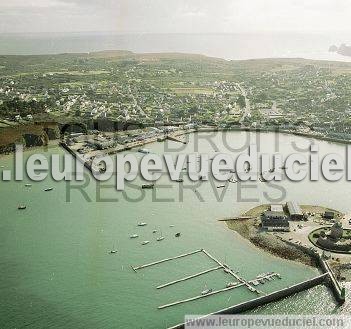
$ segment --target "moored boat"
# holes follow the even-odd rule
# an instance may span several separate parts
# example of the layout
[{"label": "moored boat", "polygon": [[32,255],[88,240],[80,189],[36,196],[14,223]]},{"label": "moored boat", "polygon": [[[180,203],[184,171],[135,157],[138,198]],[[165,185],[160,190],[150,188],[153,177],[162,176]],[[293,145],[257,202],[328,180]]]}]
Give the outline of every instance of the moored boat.
[{"label": "moored boat", "polygon": [[214,290],[210,289],[209,289],[206,287],[201,293],[201,295],[206,295],[212,292]]},{"label": "moored boat", "polygon": [[142,189],[153,189],[155,185],[156,184],[143,184],[142,187]]},{"label": "moored boat", "polygon": [[139,153],[148,154],[150,153],[150,150],[148,149],[143,148],[145,149],[139,149],[138,151]]},{"label": "moored boat", "polygon": [[162,235],[162,231],[161,230],[160,235],[156,240],[157,241],[161,241],[165,239],[166,238]]},{"label": "moored boat", "polygon": [[234,287],[238,285],[240,283],[236,282],[228,282],[226,286],[227,288],[232,287]]},{"label": "moored boat", "polygon": [[146,241],[148,240],[144,241],[140,244],[144,245],[148,244],[150,241]]},{"label": "moored boat", "polygon": [[112,250],[108,253],[111,254],[116,254],[117,252],[116,248],[115,250],[115,246],[114,244],[113,249],[110,249]]},{"label": "moored boat", "polygon": [[250,291],[254,292],[258,291],[256,289],[248,285],[247,287]]}]

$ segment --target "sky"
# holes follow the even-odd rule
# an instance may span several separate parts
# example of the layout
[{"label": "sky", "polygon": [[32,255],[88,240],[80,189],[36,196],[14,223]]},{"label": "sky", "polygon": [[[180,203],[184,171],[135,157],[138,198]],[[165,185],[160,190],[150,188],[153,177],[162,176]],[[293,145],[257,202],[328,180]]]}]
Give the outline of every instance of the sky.
[{"label": "sky", "polygon": [[108,31],[123,33],[234,33],[257,32],[317,32],[333,31],[345,33],[350,33],[351,1],[347,0],[0,0],[0,33],[47,32],[73,32]]}]

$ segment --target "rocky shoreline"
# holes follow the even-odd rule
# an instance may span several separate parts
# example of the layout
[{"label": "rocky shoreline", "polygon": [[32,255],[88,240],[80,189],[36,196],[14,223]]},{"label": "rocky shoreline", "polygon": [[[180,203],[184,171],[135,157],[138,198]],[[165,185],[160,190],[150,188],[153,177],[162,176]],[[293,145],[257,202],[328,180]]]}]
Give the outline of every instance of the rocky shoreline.
[{"label": "rocky shoreline", "polygon": [[281,258],[300,262],[306,265],[316,267],[316,263],[314,258],[304,252],[296,247],[289,245],[272,234],[266,234],[259,231],[258,226],[258,219],[249,219],[247,220],[227,220],[226,223],[229,228],[235,231],[244,238],[248,240],[252,243],[257,247],[266,251],[273,255]]}]

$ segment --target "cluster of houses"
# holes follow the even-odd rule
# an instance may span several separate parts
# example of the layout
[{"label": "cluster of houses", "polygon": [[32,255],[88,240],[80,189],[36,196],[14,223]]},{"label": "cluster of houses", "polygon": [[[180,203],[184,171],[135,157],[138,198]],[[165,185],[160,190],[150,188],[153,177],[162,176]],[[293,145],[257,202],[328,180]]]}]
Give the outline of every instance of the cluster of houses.
[{"label": "cluster of houses", "polygon": [[[289,221],[296,221],[307,220],[307,216],[303,213],[300,206],[294,201],[288,201],[285,205],[279,204],[274,204],[270,206],[270,209],[262,213],[261,218],[261,224],[262,228],[268,231],[283,231],[287,232],[290,231],[290,225]],[[334,212],[330,211],[326,211],[323,216],[326,220],[333,220],[335,216]]]}]

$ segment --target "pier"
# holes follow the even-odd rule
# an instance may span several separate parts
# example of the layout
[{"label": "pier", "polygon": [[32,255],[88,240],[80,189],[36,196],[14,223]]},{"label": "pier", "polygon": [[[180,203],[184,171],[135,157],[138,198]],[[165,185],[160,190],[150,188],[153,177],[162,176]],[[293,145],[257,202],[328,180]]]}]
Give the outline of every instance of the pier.
[{"label": "pier", "polygon": [[[229,268],[229,266],[220,261],[204,249],[199,249],[194,251],[176,256],[167,258],[157,261],[135,267],[131,266],[134,272],[153,266],[166,262],[182,258],[196,254],[201,252],[217,265],[216,267],[213,267],[194,274],[189,275],[182,278],[171,281],[160,285],[155,288],[157,289],[161,289],[204,275],[208,273],[222,269],[229,275],[235,278],[236,282],[231,286],[221,289],[197,296],[191,297],[186,299],[180,300],[159,306],[158,309],[162,309],[174,306],[199,299],[215,295],[224,292],[237,288],[244,286],[252,292],[254,292],[258,294],[262,292],[252,286],[253,282],[257,281],[257,278],[250,281],[246,280]],[[259,277],[262,279],[267,279],[276,276],[280,276],[276,273],[268,273]]]},{"label": "pier", "polygon": [[167,304],[159,306],[158,309],[162,309],[177,305],[188,302],[193,301],[198,299],[207,297],[223,292],[228,291],[242,286],[245,284],[241,284],[234,286],[225,288],[210,292],[210,293],[204,295],[200,295],[193,297],[187,299],[181,300]]},{"label": "pier", "polygon": [[218,219],[218,221],[224,221],[227,222],[225,221],[239,220],[237,221],[243,220],[247,220],[252,219],[257,217],[249,216],[242,216],[238,217],[228,218]]},{"label": "pier", "polygon": [[[207,315],[200,318],[203,319],[211,315],[226,314],[239,314],[253,309],[257,307],[265,305],[269,303],[277,301],[294,294],[311,288],[320,284],[324,283],[328,278],[328,272],[308,280],[299,283],[294,285],[257,298],[241,303],[235,305]],[[168,328],[169,329],[179,329],[184,328],[184,323],[176,325]]]},{"label": "pier", "polygon": [[167,139],[171,141],[178,142],[183,144],[187,144],[187,142],[183,140],[182,140],[177,136],[171,135],[167,135],[166,138]]},{"label": "pier", "polygon": [[[179,305],[233,290],[241,287],[245,287],[252,292],[262,295],[248,301],[234,305],[225,309],[209,314],[203,317],[218,314],[235,314],[245,312],[268,303],[274,302],[302,291],[306,290],[323,283],[329,285],[339,303],[342,304],[345,300],[345,289],[341,288],[334,276],[332,271],[327,263],[322,259],[318,253],[313,255],[319,259],[319,264],[324,273],[318,276],[268,294],[264,294],[252,285],[256,286],[264,280],[270,280],[276,277],[281,278],[278,273],[271,272],[262,274],[251,280],[247,280],[234,271],[226,264],[216,258],[204,249],[199,249],[194,251],[156,261],[135,267],[131,266],[134,272],[156,265],[200,253],[206,255],[216,266],[191,275],[162,284],[157,286],[156,289],[162,289],[206,274],[215,271],[222,269],[236,280],[233,284],[214,291],[210,290],[195,296],[171,302],[158,306],[159,310]],[[168,329],[173,329],[184,328],[184,324],[182,323]]]},{"label": "pier", "polygon": [[259,291],[250,285],[248,281],[247,281],[241,277],[236,273],[235,273],[224,264],[222,263],[211,255],[205,250],[202,251],[211,259],[224,269],[226,269],[227,273],[231,274],[236,280],[244,284],[250,291],[254,291],[258,293],[259,293]]},{"label": "pier", "polygon": [[157,261],[147,264],[135,267],[132,266],[133,270],[137,271],[138,270],[152,266],[156,265],[173,260],[189,256],[203,251],[204,250],[200,249],[187,253],[183,254],[173,257],[172,257]]},{"label": "pier", "polygon": [[213,268],[191,275],[188,276],[180,279],[169,282],[165,284],[160,285],[155,288],[160,289],[161,289],[177,283],[181,282],[197,277],[223,268],[220,266]]}]

